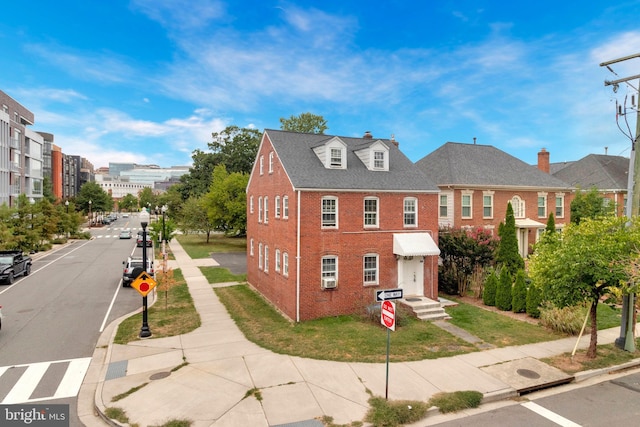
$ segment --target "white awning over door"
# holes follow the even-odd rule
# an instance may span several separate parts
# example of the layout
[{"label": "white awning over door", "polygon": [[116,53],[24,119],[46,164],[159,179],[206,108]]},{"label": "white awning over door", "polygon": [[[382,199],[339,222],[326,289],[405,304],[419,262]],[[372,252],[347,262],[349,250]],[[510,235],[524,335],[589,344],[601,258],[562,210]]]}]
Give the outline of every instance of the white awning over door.
[{"label": "white awning over door", "polygon": [[402,256],[436,256],[440,254],[440,251],[433,239],[429,233],[397,233],[393,235],[393,253]]}]

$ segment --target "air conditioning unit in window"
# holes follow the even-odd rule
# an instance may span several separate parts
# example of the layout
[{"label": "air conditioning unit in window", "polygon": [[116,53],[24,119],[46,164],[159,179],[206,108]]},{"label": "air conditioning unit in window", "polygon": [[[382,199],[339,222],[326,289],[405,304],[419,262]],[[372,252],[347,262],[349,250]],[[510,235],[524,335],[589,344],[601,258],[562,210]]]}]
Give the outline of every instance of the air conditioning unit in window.
[{"label": "air conditioning unit in window", "polygon": [[322,281],[322,288],[325,289],[332,289],[336,288],[337,284],[335,279],[333,278],[323,278]]}]

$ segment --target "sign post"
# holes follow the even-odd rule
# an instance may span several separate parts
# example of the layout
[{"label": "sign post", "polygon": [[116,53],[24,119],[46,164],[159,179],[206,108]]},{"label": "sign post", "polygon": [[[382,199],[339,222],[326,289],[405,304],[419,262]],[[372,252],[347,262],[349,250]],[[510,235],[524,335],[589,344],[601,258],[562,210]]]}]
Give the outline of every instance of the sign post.
[{"label": "sign post", "polygon": [[386,376],[385,395],[385,399],[388,400],[389,367],[390,349],[390,331],[393,330],[395,331],[395,303],[385,300],[381,304],[381,324],[387,327],[387,338],[386,361]]}]

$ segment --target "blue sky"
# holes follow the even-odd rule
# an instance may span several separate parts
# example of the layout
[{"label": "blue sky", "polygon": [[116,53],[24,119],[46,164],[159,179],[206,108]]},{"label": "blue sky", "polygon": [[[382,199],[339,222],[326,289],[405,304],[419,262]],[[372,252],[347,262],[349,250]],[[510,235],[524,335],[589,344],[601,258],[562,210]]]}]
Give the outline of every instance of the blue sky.
[{"label": "blue sky", "polygon": [[[640,57],[610,66],[617,76],[598,64],[640,52],[640,1],[537,2],[475,1],[359,1],[330,0],[302,2],[262,0],[249,1],[183,0],[35,0],[4,2],[0,24],[0,88],[35,114],[34,130],[52,132],[65,153],[84,156],[98,168],[112,162],[154,163],[164,167],[190,164],[193,149],[206,149],[212,133],[231,126],[280,129],[279,118],[309,112],[325,117],[329,134],[361,137],[366,130],[381,138],[396,137],[402,151],[415,162],[449,141],[492,145],[534,165],[541,147],[551,152],[551,162],[576,160],[592,153],[630,156],[630,140],[617,128],[615,108],[637,93],[638,79],[620,86],[615,94],[603,81],[640,74]],[[635,134],[635,110],[618,120],[624,130]]]}]

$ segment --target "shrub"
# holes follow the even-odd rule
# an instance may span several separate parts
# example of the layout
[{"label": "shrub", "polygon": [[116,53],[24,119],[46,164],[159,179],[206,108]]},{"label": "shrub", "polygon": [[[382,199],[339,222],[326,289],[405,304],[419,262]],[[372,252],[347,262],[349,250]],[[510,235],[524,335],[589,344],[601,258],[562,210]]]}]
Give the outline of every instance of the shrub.
[{"label": "shrub", "polygon": [[484,286],[482,296],[484,304],[488,306],[495,306],[496,302],[496,292],[498,284],[498,279],[496,275],[495,271],[491,271],[487,276]]},{"label": "shrub", "polygon": [[389,427],[400,426],[405,424],[414,423],[422,419],[426,414],[429,406],[423,402],[415,401],[388,401],[381,397],[370,397],[369,402],[371,407],[366,415],[365,420],[370,423],[375,427]]},{"label": "shrub", "polygon": [[515,283],[513,288],[512,303],[512,311],[516,313],[522,313],[526,311],[527,289],[524,270],[520,269],[516,275]]},{"label": "shrub", "polygon": [[496,293],[495,306],[501,310],[506,311],[510,311],[512,303],[512,276],[507,268],[503,267],[501,270],[497,288]]},{"label": "shrub", "polygon": [[571,306],[560,308],[554,306],[550,303],[547,302],[540,307],[540,321],[542,325],[557,332],[564,333],[571,335],[578,335],[582,327],[585,315],[585,306]]},{"label": "shrub", "polygon": [[526,313],[530,316],[534,318],[540,318],[540,306],[542,302],[542,290],[536,285],[532,283],[529,287],[527,291],[526,304]]},{"label": "shrub", "polygon": [[475,408],[479,406],[483,398],[483,394],[477,391],[457,391],[452,393],[447,393],[443,392],[435,394],[429,401],[430,406],[437,406],[441,413],[449,413],[471,408]]}]

